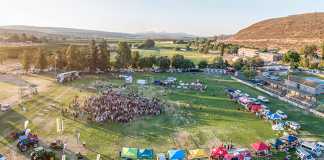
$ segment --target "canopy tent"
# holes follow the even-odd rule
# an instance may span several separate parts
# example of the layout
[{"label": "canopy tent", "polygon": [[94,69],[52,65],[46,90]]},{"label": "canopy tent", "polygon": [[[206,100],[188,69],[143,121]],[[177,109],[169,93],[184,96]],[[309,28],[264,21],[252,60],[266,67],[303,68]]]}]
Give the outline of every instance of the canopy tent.
[{"label": "canopy tent", "polygon": [[154,158],[154,154],[153,149],[140,149],[138,153],[138,158],[141,159],[153,159]]},{"label": "canopy tent", "polygon": [[248,106],[250,110],[250,111],[255,112],[260,112],[262,108],[261,104],[258,104],[255,103],[251,104]]},{"label": "canopy tent", "polygon": [[239,102],[245,104],[251,103],[250,102],[250,101],[248,97],[239,97]]},{"label": "canopy tent", "polygon": [[123,147],[122,150],[121,154],[121,158],[137,159],[138,159],[138,154],[139,150],[137,148],[133,148]]},{"label": "canopy tent", "polygon": [[254,150],[258,152],[261,151],[265,151],[269,150],[269,146],[267,145],[263,142],[257,142],[251,145]]},{"label": "canopy tent", "polygon": [[166,160],[166,158],[165,154],[161,153],[157,154],[156,158],[157,156],[157,160]]},{"label": "canopy tent", "polygon": [[296,142],[294,141],[298,140],[298,138],[292,135],[289,135],[287,139],[289,143]]},{"label": "canopy tent", "polygon": [[185,152],[184,150],[180,150],[172,149],[174,150],[169,150],[168,152],[169,160],[184,160],[185,158]]},{"label": "canopy tent", "polygon": [[269,115],[269,119],[271,120],[275,120],[273,121],[277,120],[281,120],[282,119],[281,115],[280,115],[276,113]]},{"label": "canopy tent", "polygon": [[213,158],[222,157],[223,157],[228,153],[226,148],[222,146],[215,148],[212,149],[211,157],[212,156]]},{"label": "canopy tent", "polygon": [[208,158],[209,156],[206,150],[204,149],[195,149],[193,150],[189,150],[189,152],[188,159],[193,160],[191,159],[195,159]]},{"label": "canopy tent", "polygon": [[281,140],[277,138],[272,142],[272,146],[275,148],[277,148],[284,144],[285,143],[281,141]]}]

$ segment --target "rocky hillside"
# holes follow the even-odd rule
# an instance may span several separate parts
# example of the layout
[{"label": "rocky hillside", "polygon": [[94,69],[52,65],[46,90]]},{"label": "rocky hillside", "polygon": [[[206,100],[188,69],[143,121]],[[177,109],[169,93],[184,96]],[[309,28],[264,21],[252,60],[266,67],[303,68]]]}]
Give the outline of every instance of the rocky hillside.
[{"label": "rocky hillside", "polygon": [[252,25],[240,31],[232,37],[229,41],[241,44],[257,47],[284,48],[282,49],[293,48],[298,48],[306,44],[311,43],[320,43],[324,38],[324,13],[309,13],[307,14],[303,14],[271,19],[265,20]]}]

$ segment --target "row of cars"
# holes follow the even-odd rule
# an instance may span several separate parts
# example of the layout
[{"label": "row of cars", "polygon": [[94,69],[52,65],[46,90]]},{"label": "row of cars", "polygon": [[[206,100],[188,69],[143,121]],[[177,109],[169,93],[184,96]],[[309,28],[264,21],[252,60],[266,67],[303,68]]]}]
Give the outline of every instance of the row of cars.
[{"label": "row of cars", "polygon": [[[287,121],[288,117],[289,116],[282,111],[280,109],[273,113],[265,104],[269,102],[269,100],[262,97],[258,95],[258,98],[254,98],[250,97],[247,93],[243,93],[242,91],[233,89],[226,89],[227,93],[229,94],[230,98],[236,101],[242,105],[247,109],[252,112],[253,112],[267,120],[273,122],[272,130],[283,131],[289,129],[296,131],[302,128],[299,123],[292,121]],[[296,153],[299,158],[303,160],[313,160],[316,158],[320,157],[324,148],[324,142],[312,142],[300,140],[296,138],[296,145],[292,145],[296,149]],[[290,144],[288,138],[279,138],[279,140],[289,142],[285,144]]]}]

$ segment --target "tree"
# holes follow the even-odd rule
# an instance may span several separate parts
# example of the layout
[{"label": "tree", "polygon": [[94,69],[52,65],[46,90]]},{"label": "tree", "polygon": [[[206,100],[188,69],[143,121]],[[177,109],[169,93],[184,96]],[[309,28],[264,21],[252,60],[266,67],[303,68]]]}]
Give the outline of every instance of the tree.
[{"label": "tree", "polygon": [[154,58],[152,57],[143,57],[139,59],[139,64],[138,64],[140,68],[152,68],[156,60],[154,56]]},{"label": "tree", "polygon": [[302,49],[301,53],[304,54],[305,58],[312,58],[317,56],[316,50],[317,52],[317,46],[315,45],[307,45]]},{"label": "tree", "polygon": [[54,61],[56,69],[64,69],[64,68],[66,65],[66,59],[64,51],[65,52],[63,49],[58,49],[55,53]]},{"label": "tree", "polygon": [[30,70],[32,63],[32,58],[30,54],[29,54],[25,51],[24,50],[21,62],[22,66],[24,71],[27,72]]},{"label": "tree", "polygon": [[253,68],[252,70],[251,67],[245,66],[242,68],[244,76],[249,79],[251,79],[255,77],[256,76],[256,72]]},{"label": "tree", "polygon": [[225,44],[223,43],[218,44],[220,45],[220,55],[223,57],[225,50]]},{"label": "tree", "polygon": [[132,56],[132,67],[134,68],[138,68],[139,66],[139,62],[140,56],[139,51],[133,51],[132,54],[131,58]]},{"label": "tree", "polygon": [[146,49],[151,49],[155,47],[155,43],[154,40],[150,39],[146,39],[148,40],[145,40],[143,44],[142,44],[137,48]]},{"label": "tree", "polygon": [[79,61],[81,56],[80,55],[79,49],[78,51],[75,45],[70,45],[67,49],[65,54],[66,56],[66,68],[69,70],[77,70],[81,69],[81,67],[82,63]]},{"label": "tree", "polygon": [[241,70],[244,65],[244,60],[241,58],[240,58],[236,60],[233,64],[234,69],[237,70]]},{"label": "tree", "polygon": [[171,60],[171,63],[172,67],[177,68],[181,68],[182,64],[184,60],[184,56],[182,55],[177,54],[173,56]]},{"label": "tree", "polygon": [[205,60],[203,60],[198,63],[198,67],[201,69],[207,68],[208,64],[209,63]]},{"label": "tree", "polygon": [[283,60],[284,62],[289,63],[290,63],[290,66],[295,69],[299,67],[300,62],[301,58],[298,52],[291,50],[290,50],[284,55]]},{"label": "tree", "polygon": [[223,69],[227,67],[225,64],[225,62],[223,58],[219,56],[215,58],[214,57],[213,63],[211,65],[212,68],[218,68]]},{"label": "tree", "polygon": [[321,52],[322,62],[324,61],[324,42],[323,42],[320,47],[321,48]]},{"label": "tree", "polygon": [[38,48],[36,55],[37,55],[36,60],[35,66],[38,70],[39,68],[41,72],[42,71],[47,68],[48,64],[47,57],[45,52],[44,49]]},{"label": "tree", "polygon": [[195,68],[195,64],[189,59],[184,59],[182,63],[181,68],[186,70],[187,69]]},{"label": "tree", "polygon": [[116,62],[117,67],[122,68],[128,68],[131,64],[131,50],[127,42],[119,42],[117,51]]},{"label": "tree", "polygon": [[90,71],[92,72],[96,71],[96,70],[98,67],[98,48],[97,48],[95,40],[92,40],[90,43],[90,53],[91,57],[90,64]]},{"label": "tree", "polygon": [[104,40],[100,43],[99,48],[100,58],[98,59],[99,65],[97,65],[98,67],[101,71],[106,71],[108,67],[109,69],[110,57],[110,52],[109,52],[106,40]]},{"label": "tree", "polygon": [[169,69],[171,63],[170,59],[166,56],[161,57],[157,58],[157,66],[161,68],[159,69],[165,70]]}]

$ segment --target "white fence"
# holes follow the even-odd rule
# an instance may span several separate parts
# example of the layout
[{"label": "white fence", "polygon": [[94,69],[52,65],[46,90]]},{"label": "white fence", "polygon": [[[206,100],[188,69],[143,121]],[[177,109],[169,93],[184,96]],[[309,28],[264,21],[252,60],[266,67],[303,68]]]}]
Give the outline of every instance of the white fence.
[{"label": "white fence", "polygon": [[317,116],[324,118],[324,113],[320,112],[310,108],[304,106],[290,100],[284,97],[282,97],[273,93],[269,92],[270,91],[264,90],[264,89],[252,84],[237,78],[233,76],[231,76],[231,78],[241,83],[256,89],[269,95],[273,97],[277,98],[282,101],[286,102],[290,104],[300,108],[311,113],[312,113]]}]

